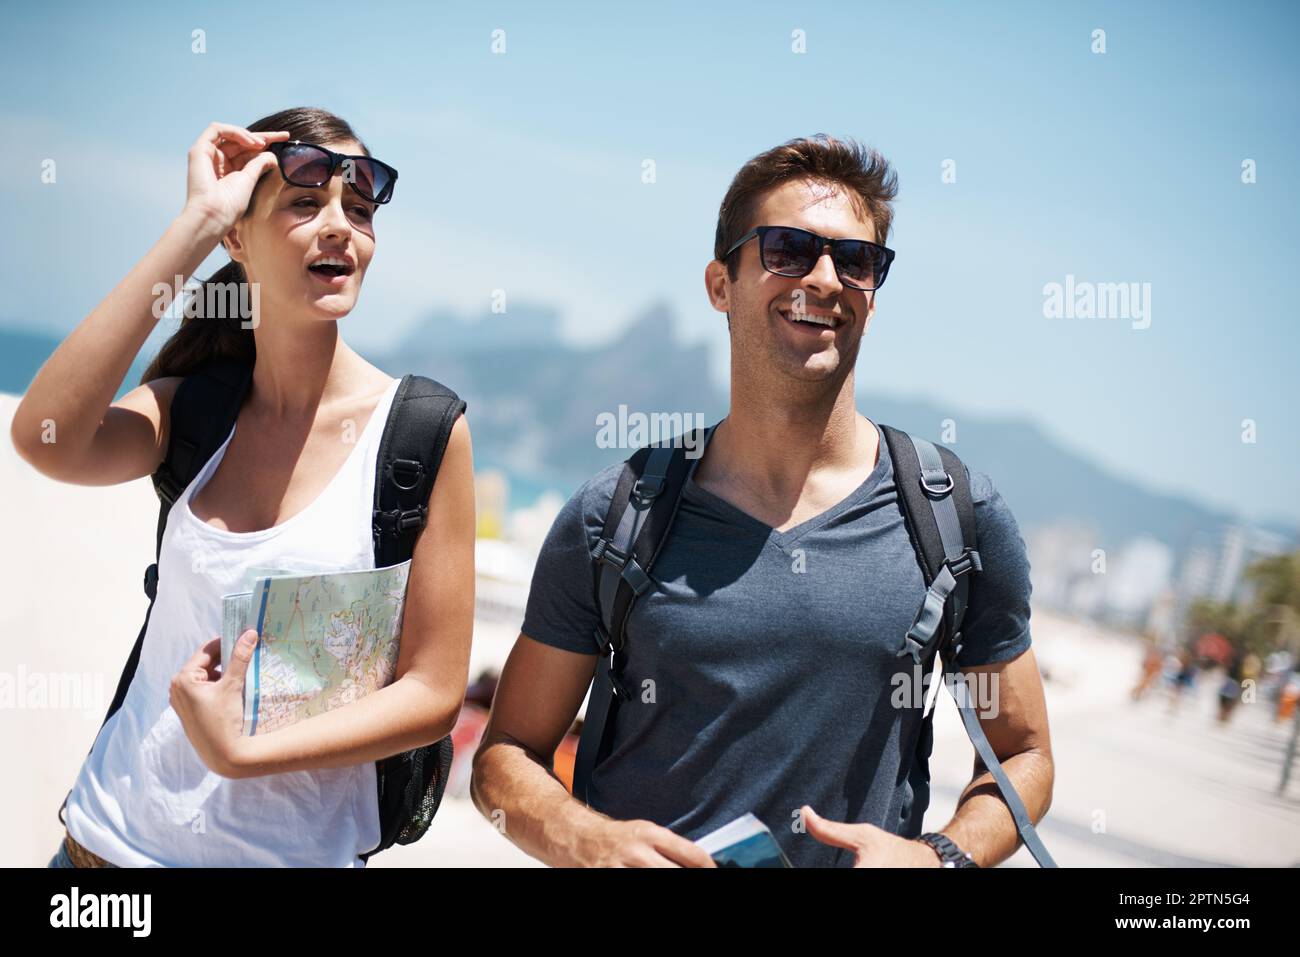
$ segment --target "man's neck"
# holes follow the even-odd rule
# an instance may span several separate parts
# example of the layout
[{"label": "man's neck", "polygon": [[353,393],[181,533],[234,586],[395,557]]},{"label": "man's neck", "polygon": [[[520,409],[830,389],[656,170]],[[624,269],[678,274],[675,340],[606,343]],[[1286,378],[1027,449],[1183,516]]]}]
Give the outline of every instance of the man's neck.
[{"label": "man's neck", "polygon": [[743,483],[754,492],[778,500],[797,500],[810,479],[822,475],[859,475],[874,468],[878,454],[878,433],[871,423],[858,414],[854,402],[854,381],[851,373],[835,388],[825,388],[822,383],[800,383],[799,395],[775,395],[768,389],[747,389],[733,380],[731,409],[710,440],[705,460],[716,477],[743,476]]}]

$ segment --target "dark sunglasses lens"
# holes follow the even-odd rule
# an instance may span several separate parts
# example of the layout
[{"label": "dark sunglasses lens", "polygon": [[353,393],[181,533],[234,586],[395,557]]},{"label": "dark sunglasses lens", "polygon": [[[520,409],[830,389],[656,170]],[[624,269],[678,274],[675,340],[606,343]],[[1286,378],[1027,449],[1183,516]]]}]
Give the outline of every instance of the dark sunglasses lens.
[{"label": "dark sunglasses lens", "polygon": [[865,289],[874,289],[883,281],[885,269],[885,253],[873,245],[862,243],[842,244],[836,248],[835,259],[840,277],[855,286]]},{"label": "dark sunglasses lens", "polygon": [[307,187],[319,187],[328,181],[331,173],[331,159],[328,154],[314,146],[299,144],[284,147],[280,154],[280,164],[283,175],[290,184]]},{"label": "dark sunglasses lens", "polygon": [[375,202],[387,202],[387,193],[391,192],[392,178],[387,168],[377,162],[364,158],[352,158],[344,162],[344,177],[365,199]]},{"label": "dark sunglasses lens", "polygon": [[764,268],[779,275],[790,276],[804,276],[811,270],[819,255],[817,239],[811,234],[800,230],[784,228],[774,228],[766,231],[763,235],[761,250]]}]

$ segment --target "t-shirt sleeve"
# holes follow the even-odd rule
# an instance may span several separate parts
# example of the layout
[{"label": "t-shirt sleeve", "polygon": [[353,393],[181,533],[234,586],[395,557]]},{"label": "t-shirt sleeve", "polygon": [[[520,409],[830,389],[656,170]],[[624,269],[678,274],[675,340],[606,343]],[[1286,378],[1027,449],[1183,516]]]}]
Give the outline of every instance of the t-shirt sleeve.
[{"label": "t-shirt sleeve", "polygon": [[962,649],[957,662],[959,666],[974,666],[1012,660],[1030,647],[1030,568],[1025,545],[1014,516],[988,475],[971,469],[971,485],[982,570],[973,574],[971,581],[971,596],[962,627]]},{"label": "t-shirt sleeve", "polygon": [[605,517],[622,464],[604,470],[580,488],[565,504],[554,521],[542,547],[534,570],[521,631],[536,641],[565,650],[593,655],[599,653],[595,633],[599,620],[599,612],[596,603],[591,552],[603,529]]}]

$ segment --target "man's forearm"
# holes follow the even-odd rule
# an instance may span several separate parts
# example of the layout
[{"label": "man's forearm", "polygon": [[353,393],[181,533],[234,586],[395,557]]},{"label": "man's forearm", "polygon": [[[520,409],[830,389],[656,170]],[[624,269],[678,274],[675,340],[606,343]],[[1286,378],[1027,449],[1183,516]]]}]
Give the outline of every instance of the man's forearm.
[{"label": "man's forearm", "polygon": [[558,777],[531,752],[514,741],[498,740],[481,749],[475,758],[471,786],[471,796],[477,808],[500,832],[527,854],[551,866],[582,866],[584,832],[607,818],[573,798]]},{"label": "man's forearm", "polygon": [[[952,820],[940,830],[971,856],[982,867],[993,867],[1009,858],[1020,846],[1020,837],[1010,810],[1002,797],[992,773],[985,770],[975,775],[963,791]],[[1054,776],[1054,765],[1050,755],[1036,750],[1028,750],[1002,761],[1002,767],[1021,798],[1032,822],[1036,824],[1044,817],[1050,805]]]}]

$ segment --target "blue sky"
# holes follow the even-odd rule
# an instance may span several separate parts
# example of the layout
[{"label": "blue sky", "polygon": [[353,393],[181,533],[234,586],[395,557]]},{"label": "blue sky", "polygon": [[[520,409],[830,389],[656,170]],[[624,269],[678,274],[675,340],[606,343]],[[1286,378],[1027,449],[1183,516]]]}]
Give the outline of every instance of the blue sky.
[{"label": "blue sky", "polygon": [[[898,255],[858,363],[859,389],[931,398],[960,422],[962,414],[1026,416],[1068,447],[1150,487],[1180,492],[1257,517],[1300,519],[1300,449],[1297,316],[1289,301],[1298,256],[1300,67],[1294,54],[1300,10],[1294,3],[1084,3],[780,4],[277,4],[229,2],[29,5],[5,12],[0,197],[6,212],[0,238],[0,325],[67,333],[136,262],[184,202],[185,149],[211,119],[243,124],[288,105],[323,105],[350,120],[376,154],[401,170],[395,201],[379,215],[377,255],[344,335],[359,348],[386,346],[436,307],[480,315],[493,291],[559,308],[572,341],[604,341],[656,300],[674,306],[682,340],[716,343],[719,381],[726,380],[725,318],[709,309],[702,285],[721,194],[745,159],[791,137],[819,132],[853,136],[880,150],[898,170],[900,193],[889,243]],[[1150,328],[1134,329],[1128,319],[1045,319],[1043,285],[1075,281],[1151,283]],[[40,184],[40,163],[56,159],[58,184]],[[191,53],[192,30],[206,30],[207,53]],[[1257,183],[1240,182],[1244,159],[1257,163]],[[1095,28],[1106,31],[1106,53],[1090,52]],[[1256,421],[1257,442],[1240,441],[1245,418]],[[807,53],[791,52],[793,30],[804,30]],[[491,53],[495,29],[505,30],[506,53]],[[656,182],[642,183],[643,160],[655,161]],[[955,161],[956,183],[941,182],[944,161]]]}]

